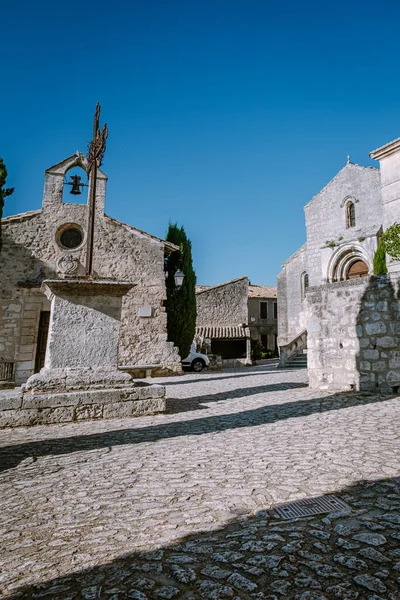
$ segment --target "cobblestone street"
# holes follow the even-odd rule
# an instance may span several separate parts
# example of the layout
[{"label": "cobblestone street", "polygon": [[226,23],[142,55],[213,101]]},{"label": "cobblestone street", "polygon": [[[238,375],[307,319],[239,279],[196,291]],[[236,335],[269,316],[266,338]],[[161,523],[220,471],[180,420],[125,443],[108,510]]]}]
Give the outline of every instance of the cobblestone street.
[{"label": "cobblestone street", "polygon": [[[15,598],[136,600],[185,599],[274,599],[319,600],[335,598],[400,600],[400,398],[355,394],[328,395],[308,389],[306,370],[278,370],[268,365],[235,371],[210,372],[153,380],[167,385],[168,414],[133,419],[90,422],[0,431],[1,507],[0,598]],[[333,493],[349,505],[351,509],[286,522],[267,511],[276,504]]]}]

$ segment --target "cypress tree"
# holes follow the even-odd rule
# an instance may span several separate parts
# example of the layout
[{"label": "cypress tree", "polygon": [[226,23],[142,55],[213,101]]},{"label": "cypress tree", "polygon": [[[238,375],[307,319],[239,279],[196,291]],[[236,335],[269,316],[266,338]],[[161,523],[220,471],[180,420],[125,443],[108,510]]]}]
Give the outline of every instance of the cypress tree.
[{"label": "cypress tree", "polygon": [[389,271],[387,271],[385,249],[384,245],[381,240],[378,246],[374,256],[373,262],[373,266],[374,274],[379,275],[385,274]]},{"label": "cypress tree", "polygon": [[8,173],[5,165],[2,158],[0,158],[0,252],[2,245],[1,224],[1,220],[3,211],[4,203],[5,198],[13,193],[14,188],[4,188],[6,181]]},{"label": "cypress tree", "polygon": [[[192,263],[192,257],[191,242],[187,237],[183,227],[170,223],[167,234],[166,239],[180,247],[179,251],[173,252],[166,260],[166,268],[168,275],[166,280],[167,298],[166,306],[167,312],[167,321],[168,341],[172,341],[178,348],[182,360],[188,356],[196,331],[196,296],[195,292],[196,278]],[[181,288],[176,288],[174,277],[177,270],[182,270],[185,276]]]}]

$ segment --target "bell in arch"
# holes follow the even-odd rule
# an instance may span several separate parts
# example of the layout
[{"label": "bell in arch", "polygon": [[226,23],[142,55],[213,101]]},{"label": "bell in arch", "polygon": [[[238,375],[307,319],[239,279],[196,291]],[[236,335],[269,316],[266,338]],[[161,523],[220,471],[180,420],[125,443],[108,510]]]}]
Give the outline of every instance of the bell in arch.
[{"label": "bell in arch", "polygon": [[71,182],[67,182],[67,186],[68,185],[72,186],[70,192],[70,194],[75,195],[81,195],[81,187],[84,187],[85,184],[81,183],[81,177],[77,175],[72,175],[71,177],[70,175]]}]

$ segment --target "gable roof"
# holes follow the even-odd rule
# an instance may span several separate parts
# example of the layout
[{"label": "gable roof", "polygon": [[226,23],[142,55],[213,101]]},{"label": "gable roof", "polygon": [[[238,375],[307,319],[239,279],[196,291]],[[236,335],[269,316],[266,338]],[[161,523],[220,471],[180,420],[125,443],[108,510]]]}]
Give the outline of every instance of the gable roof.
[{"label": "gable roof", "polygon": [[318,193],[314,195],[308,203],[304,205],[304,209],[310,205],[324,192],[329,188],[344,171],[349,169],[353,170],[364,171],[368,170],[369,171],[373,171],[379,174],[379,169],[371,166],[367,167],[352,163],[348,162],[343,168],[339,170],[335,176],[321,189]]},{"label": "gable roof", "polygon": [[242,280],[248,280],[247,276],[243,276],[236,279],[230,280],[230,281],[215,285],[216,286],[199,286],[201,285],[196,286],[196,294],[199,294],[225,286],[236,283]]},{"label": "gable roof", "polygon": [[144,237],[149,238],[157,242],[161,243],[172,252],[179,250],[179,246],[176,245],[170,242],[143,231],[128,224],[124,223],[106,215],[103,215],[105,219],[119,226],[123,227],[129,231]]}]

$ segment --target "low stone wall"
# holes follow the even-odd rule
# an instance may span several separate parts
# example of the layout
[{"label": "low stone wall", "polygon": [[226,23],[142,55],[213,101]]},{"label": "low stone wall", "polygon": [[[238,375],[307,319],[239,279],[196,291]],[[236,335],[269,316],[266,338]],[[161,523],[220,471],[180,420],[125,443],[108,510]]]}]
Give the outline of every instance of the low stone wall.
[{"label": "low stone wall", "polygon": [[351,280],[310,288],[307,294],[308,365],[310,387],[325,390],[356,390],[387,393],[396,392],[400,386],[400,322],[399,279],[392,276],[379,276]]},{"label": "low stone wall", "polygon": [[[38,425],[79,421],[83,420],[120,418],[141,416],[166,411],[165,386],[142,383],[130,388],[101,389],[49,394],[40,394],[24,393],[21,388],[0,392],[0,428]],[[113,402],[109,401],[111,395]]]}]

